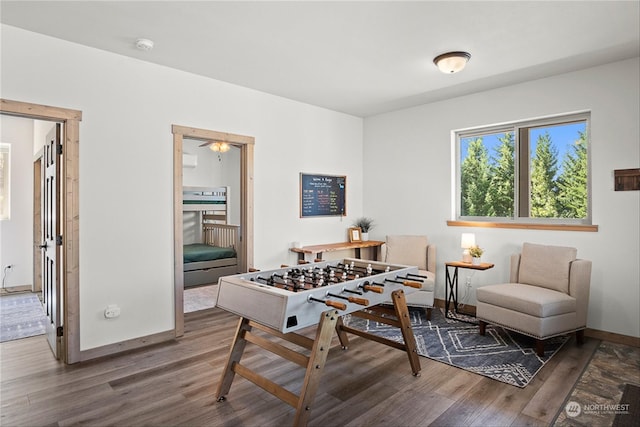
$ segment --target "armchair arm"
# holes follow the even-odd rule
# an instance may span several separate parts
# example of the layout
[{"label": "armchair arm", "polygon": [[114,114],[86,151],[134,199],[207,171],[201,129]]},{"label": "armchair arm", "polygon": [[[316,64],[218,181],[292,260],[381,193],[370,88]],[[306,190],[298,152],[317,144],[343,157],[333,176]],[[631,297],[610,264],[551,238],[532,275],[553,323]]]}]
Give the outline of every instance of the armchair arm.
[{"label": "armchair arm", "polygon": [[519,268],[520,264],[521,254],[512,254],[510,260],[510,277],[509,282],[512,283],[518,283],[519,281]]},{"label": "armchair arm", "polygon": [[426,264],[428,272],[436,273],[436,245],[428,245],[427,248],[427,260]]},{"label": "armchair arm", "polygon": [[569,294],[576,299],[577,305],[577,328],[586,326],[590,288],[592,262],[588,260],[577,259],[570,264],[569,283]]}]

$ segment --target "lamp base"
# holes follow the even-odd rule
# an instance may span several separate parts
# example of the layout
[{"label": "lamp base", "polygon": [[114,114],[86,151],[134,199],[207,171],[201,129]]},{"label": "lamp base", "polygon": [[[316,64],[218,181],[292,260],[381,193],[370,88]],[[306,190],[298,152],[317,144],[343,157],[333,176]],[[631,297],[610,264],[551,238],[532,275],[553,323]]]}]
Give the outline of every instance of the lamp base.
[{"label": "lamp base", "polygon": [[472,257],[468,250],[463,251],[462,262],[467,263],[472,263]]}]

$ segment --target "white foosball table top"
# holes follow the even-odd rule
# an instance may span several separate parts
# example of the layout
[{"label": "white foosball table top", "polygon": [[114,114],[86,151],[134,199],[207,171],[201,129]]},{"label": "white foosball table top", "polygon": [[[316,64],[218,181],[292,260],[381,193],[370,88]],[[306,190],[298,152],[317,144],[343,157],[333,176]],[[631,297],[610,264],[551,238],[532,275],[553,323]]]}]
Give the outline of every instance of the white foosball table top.
[{"label": "white foosball table top", "polygon": [[[407,294],[418,290],[423,283],[417,267],[379,262],[375,261],[346,258],[341,260],[327,261],[220,277],[215,306],[285,333],[292,332],[318,323],[321,314],[329,308],[324,301],[340,302],[344,309],[338,309],[339,315],[344,315],[383,303],[391,302],[391,292],[401,289]],[[347,301],[349,297],[366,300],[366,304]]]}]

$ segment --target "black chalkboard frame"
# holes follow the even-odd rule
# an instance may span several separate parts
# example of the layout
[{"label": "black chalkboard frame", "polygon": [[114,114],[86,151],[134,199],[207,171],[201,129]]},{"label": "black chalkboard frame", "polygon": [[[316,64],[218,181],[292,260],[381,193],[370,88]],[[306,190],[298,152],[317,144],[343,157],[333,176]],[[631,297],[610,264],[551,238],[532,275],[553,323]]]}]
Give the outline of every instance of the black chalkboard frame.
[{"label": "black chalkboard frame", "polygon": [[[347,190],[347,175],[341,175],[315,174],[302,172],[299,174],[300,192],[299,196],[300,214],[300,218],[315,217],[340,216],[347,216],[347,210],[346,196]],[[327,179],[335,180],[334,186],[339,187],[342,181],[342,188],[336,188],[339,192],[338,203],[337,210],[318,210],[317,205],[317,194],[311,193],[314,198],[314,208],[310,208],[303,203],[305,191],[309,191],[309,181],[314,180],[324,180]]]}]

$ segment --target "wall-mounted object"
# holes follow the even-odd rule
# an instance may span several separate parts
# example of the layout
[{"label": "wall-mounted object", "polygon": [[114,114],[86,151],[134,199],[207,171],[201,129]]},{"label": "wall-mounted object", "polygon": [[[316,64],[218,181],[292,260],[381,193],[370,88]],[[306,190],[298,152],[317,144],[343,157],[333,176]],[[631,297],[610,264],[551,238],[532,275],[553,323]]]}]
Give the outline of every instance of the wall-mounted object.
[{"label": "wall-mounted object", "polygon": [[300,217],[335,216],[346,216],[346,176],[323,175],[300,173]]},{"label": "wall-mounted object", "polygon": [[183,167],[188,168],[196,168],[197,166],[197,155],[187,153],[183,153]]},{"label": "wall-mounted object", "polygon": [[640,167],[635,169],[628,169],[614,170],[614,174],[615,186],[614,184],[615,191],[625,191],[640,190]]}]

